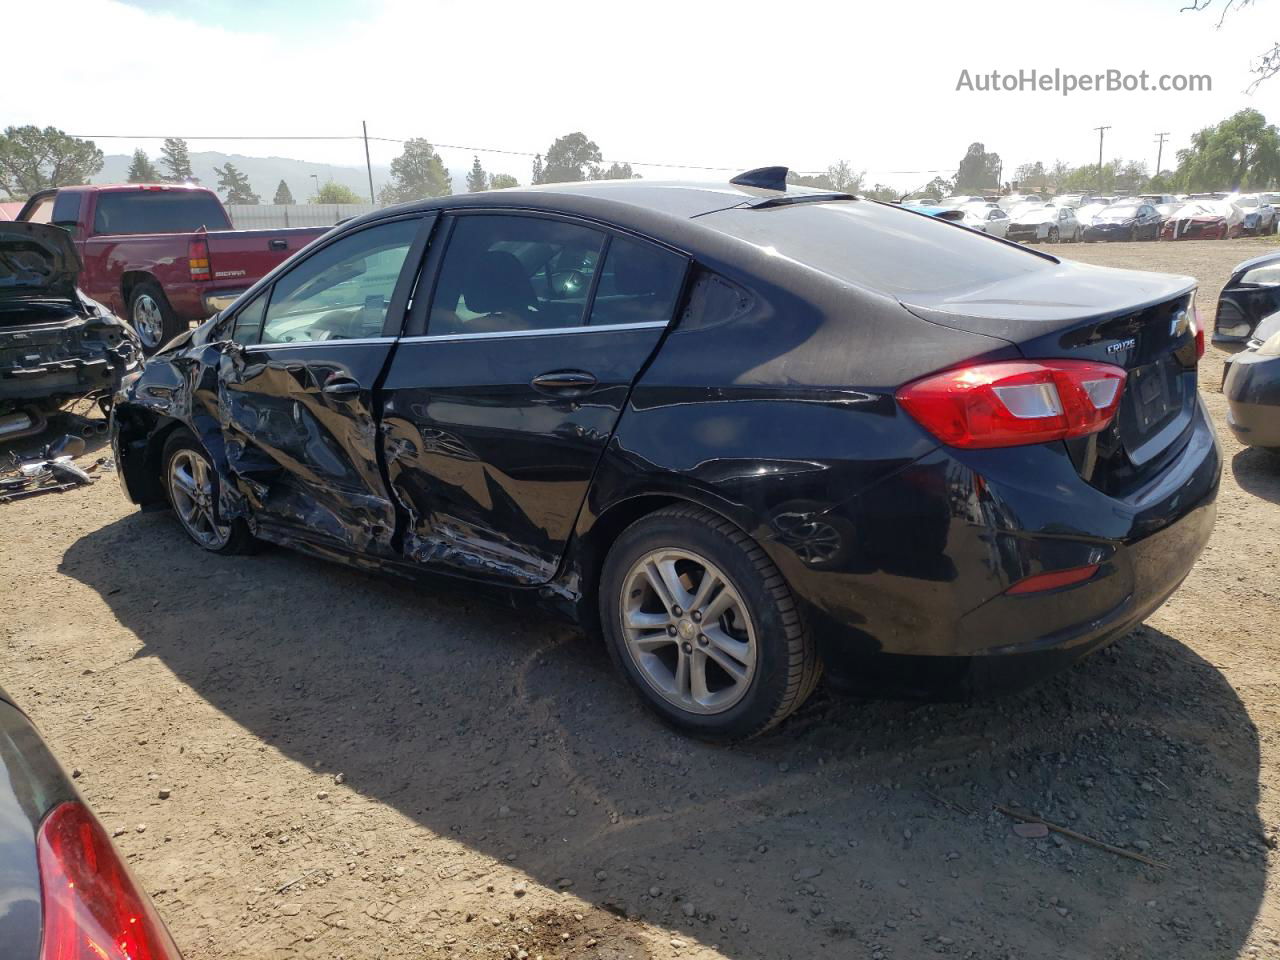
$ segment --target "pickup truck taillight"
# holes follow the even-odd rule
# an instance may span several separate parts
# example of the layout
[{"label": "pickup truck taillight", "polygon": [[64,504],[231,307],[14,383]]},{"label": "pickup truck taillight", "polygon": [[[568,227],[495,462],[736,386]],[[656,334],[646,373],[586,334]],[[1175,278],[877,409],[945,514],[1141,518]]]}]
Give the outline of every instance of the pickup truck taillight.
[{"label": "pickup truck taillight", "polygon": [[188,250],[188,255],[190,274],[190,279],[194,281],[207,281],[211,279],[211,272],[207,239],[199,238],[194,238],[189,241]]}]

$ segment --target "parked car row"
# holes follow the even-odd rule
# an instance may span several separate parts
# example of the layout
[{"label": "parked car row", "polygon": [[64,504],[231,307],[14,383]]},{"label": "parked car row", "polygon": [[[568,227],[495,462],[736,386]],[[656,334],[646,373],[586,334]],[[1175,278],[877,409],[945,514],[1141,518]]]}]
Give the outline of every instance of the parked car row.
[{"label": "parked car row", "polygon": [[[1062,194],[1045,201],[1037,194],[1012,194],[995,199],[961,195],[949,197],[935,203],[919,199],[907,202],[905,206],[939,215],[947,211],[959,211],[958,215],[947,217],[981,232],[1026,242],[1114,241],[1215,239],[1280,232],[1280,213],[1273,201],[1280,199],[1272,194],[1231,194],[1195,195],[1181,200],[1169,194],[1149,194],[1138,197],[1092,196],[1081,194]],[[1070,218],[1045,210],[1072,210]]]}]

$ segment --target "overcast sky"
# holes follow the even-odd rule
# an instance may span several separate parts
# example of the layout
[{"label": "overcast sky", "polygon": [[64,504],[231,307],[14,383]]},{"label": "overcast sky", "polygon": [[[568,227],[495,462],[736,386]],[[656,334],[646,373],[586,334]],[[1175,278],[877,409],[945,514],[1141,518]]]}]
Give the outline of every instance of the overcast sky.
[{"label": "overcast sky", "polygon": [[[1194,131],[1249,105],[1280,121],[1280,77],[1247,96],[1249,58],[1280,37],[1280,0],[1257,0],[1215,29],[1218,12],[1178,13],[1190,0],[1014,0],[769,3],[655,0],[623,3],[536,0],[41,0],[40,19],[60,26],[43,43],[8,43],[3,123],[53,125],[72,133],[96,135],[104,152],[158,151],[159,141],[105,139],[105,135],[188,135],[192,148],[362,165],[364,148],[356,141],[218,140],[209,135],[293,136],[358,134],[365,118],[372,135],[519,151],[541,151],[561,133],[582,129],[600,145],[607,159],[737,168],[774,163],[811,171],[842,157],[875,180],[908,189],[942,170],[951,174],[968,144],[977,139],[1002,155],[1006,180],[1022,161],[1096,162],[1098,124],[1109,124],[1104,156],[1155,162],[1155,132],[1170,131],[1165,164]],[[1112,68],[1149,74],[1206,73],[1212,77],[1212,93],[976,93],[955,90],[961,72],[1032,69],[1090,73]],[[485,167],[529,180],[527,157],[480,154]],[[396,143],[373,143],[374,163],[387,163],[400,151]],[[449,167],[469,166],[471,152],[441,148]],[[638,167],[649,178],[716,174]]]}]

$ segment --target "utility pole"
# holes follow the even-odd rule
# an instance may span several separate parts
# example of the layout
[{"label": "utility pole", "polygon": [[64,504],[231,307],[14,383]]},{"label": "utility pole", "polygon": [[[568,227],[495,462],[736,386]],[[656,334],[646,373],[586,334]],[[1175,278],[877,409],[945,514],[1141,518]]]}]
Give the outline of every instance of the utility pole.
[{"label": "utility pole", "polygon": [[1157,177],[1161,171],[1161,167],[1163,144],[1167,136],[1169,136],[1169,132],[1158,132],[1158,151],[1156,168],[1154,173]]},{"label": "utility pole", "polygon": [[1105,131],[1110,129],[1110,126],[1101,126],[1097,128],[1092,128],[1099,132],[1098,176],[1098,188],[1100,192],[1103,188],[1102,182],[1103,156],[1103,140]]},{"label": "utility pole", "polygon": [[314,173],[309,175],[313,179],[315,187],[315,194],[318,202],[319,201],[320,187],[318,175]]},{"label": "utility pole", "polygon": [[370,200],[371,204],[377,204],[375,199],[369,149],[367,126],[367,121],[362,121],[363,136],[369,187]]}]

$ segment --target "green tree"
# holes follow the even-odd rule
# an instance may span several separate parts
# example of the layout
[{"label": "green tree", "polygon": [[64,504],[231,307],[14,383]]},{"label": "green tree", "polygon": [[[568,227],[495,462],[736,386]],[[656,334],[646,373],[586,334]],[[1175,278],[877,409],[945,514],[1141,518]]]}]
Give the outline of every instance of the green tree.
[{"label": "green tree", "polygon": [[607,168],[597,168],[592,175],[592,179],[605,180],[634,179],[640,176],[634,173],[629,163],[622,163],[614,162]]},{"label": "green tree", "polygon": [[130,183],[155,183],[161,181],[161,175],[144,150],[138,148],[134,152],[126,180]]},{"label": "green tree", "polygon": [[840,160],[829,166],[824,173],[812,175],[789,173],[787,177],[788,183],[841,192],[857,194],[863,190],[865,172],[855,172],[845,160]]},{"label": "green tree", "polygon": [[0,188],[11,198],[24,199],[36,192],[54,187],[83,184],[102,169],[104,159],[102,151],[91,141],[76,139],[53,127],[40,128],[30,125],[21,127],[9,126],[0,137]]},{"label": "green tree", "polygon": [[956,189],[960,191],[973,191],[1000,188],[1001,160],[999,154],[985,151],[984,143],[974,142],[969,147],[959,166],[956,177]]},{"label": "green tree", "polygon": [[362,202],[361,197],[350,188],[345,185],[329,180],[319,188],[318,193],[309,199],[309,203],[316,204],[358,204]]},{"label": "green tree", "polygon": [[467,176],[467,186],[468,192],[483,192],[489,189],[490,184],[488,175],[483,168],[479,160],[478,155],[474,155],[472,167]]},{"label": "green tree", "polygon": [[185,182],[198,183],[199,179],[194,176],[191,166],[188,147],[185,140],[178,138],[166,138],[161,149],[161,164],[167,172],[164,179],[170,182],[180,183]]},{"label": "green tree", "polygon": [[898,200],[901,192],[887,185],[877,183],[870,190],[862,192],[862,196],[867,199],[889,202],[894,202]]},{"label": "green tree", "polygon": [[295,200],[285,180],[281,179],[274,196],[273,203],[277,205],[295,205]]},{"label": "green tree", "polygon": [[531,184],[536,185],[542,184],[546,182],[543,160],[541,154],[537,154],[532,165]]},{"label": "green tree", "polygon": [[218,188],[225,191],[225,203],[232,204],[255,205],[260,203],[260,197],[252,191],[247,175],[238,169],[232,163],[228,162],[222,168],[215,167],[214,171],[217,176]]},{"label": "green tree", "polygon": [[1013,178],[1018,190],[1025,192],[1030,191],[1042,191],[1046,189],[1048,184],[1048,175],[1042,162],[1037,161],[1030,163],[1025,163],[1016,168]]},{"label": "green tree", "polygon": [[440,156],[426,139],[416,138],[406,141],[402,154],[391,163],[391,181],[381,192],[379,196],[382,203],[390,204],[451,195],[452,189],[449,174]]},{"label": "green tree", "polygon": [[519,182],[514,176],[504,173],[497,173],[490,176],[489,185],[489,189],[494,190],[512,188],[520,186]]},{"label": "green tree", "polygon": [[540,182],[547,183],[574,182],[597,178],[602,155],[599,146],[579,131],[557,138],[547,151]]},{"label": "green tree", "polygon": [[1190,148],[1178,151],[1175,179],[1179,189],[1189,192],[1229,188],[1236,189],[1261,189],[1280,178],[1280,131],[1257,110],[1245,108],[1213,127],[1203,129],[1193,134]]}]

